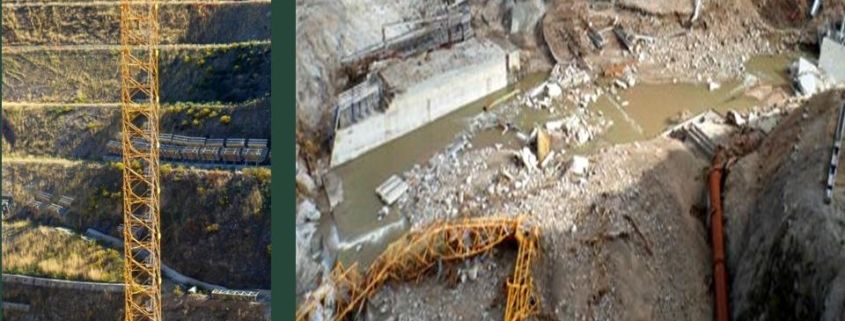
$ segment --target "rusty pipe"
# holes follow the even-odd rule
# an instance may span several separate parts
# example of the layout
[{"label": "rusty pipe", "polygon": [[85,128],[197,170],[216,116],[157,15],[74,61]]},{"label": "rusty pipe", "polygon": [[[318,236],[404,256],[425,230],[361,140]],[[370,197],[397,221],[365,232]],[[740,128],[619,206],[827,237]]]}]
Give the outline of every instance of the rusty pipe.
[{"label": "rusty pipe", "polygon": [[721,200],[721,185],[725,163],[725,150],[719,147],[715,153],[709,174],[709,195],[711,222],[711,235],[713,251],[713,264],[715,296],[715,321],[726,321],[730,320],[729,314],[728,293],[727,275],[725,263],[725,249],[723,229],[723,214]]}]

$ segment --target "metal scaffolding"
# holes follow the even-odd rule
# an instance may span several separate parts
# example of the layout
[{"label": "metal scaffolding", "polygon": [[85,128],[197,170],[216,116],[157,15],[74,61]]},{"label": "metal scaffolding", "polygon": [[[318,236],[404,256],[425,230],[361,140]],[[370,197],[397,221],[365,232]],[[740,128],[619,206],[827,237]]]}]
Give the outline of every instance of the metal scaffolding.
[{"label": "metal scaffolding", "polygon": [[369,267],[364,277],[359,275],[355,265],[347,269],[340,265],[335,268],[331,277],[334,287],[334,291],[322,291],[324,296],[335,294],[332,298],[316,296],[302,304],[297,312],[296,319],[300,321],[310,320],[311,316],[322,303],[316,301],[330,302],[337,307],[332,319],[338,321],[344,320],[350,315],[362,309],[368,299],[386,282],[418,279],[427,271],[440,261],[461,260],[487,252],[507,240],[514,240],[520,244],[514,274],[507,282],[508,295],[504,321],[521,321],[537,311],[538,301],[534,293],[531,266],[537,253],[538,228],[525,225],[524,216],[502,218],[477,218],[437,223],[423,230],[411,233],[391,244]]},{"label": "metal scaffolding", "polygon": [[[160,232],[159,197],[160,190],[159,175],[159,112],[158,57],[159,29],[157,0],[134,1],[120,0],[120,38],[121,42],[120,67],[122,115],[123,185],[124,247],[125,321],[144,320],[162,321],[161,308]],[[142,141],[147,148],[139,148],[133,141]]]}]

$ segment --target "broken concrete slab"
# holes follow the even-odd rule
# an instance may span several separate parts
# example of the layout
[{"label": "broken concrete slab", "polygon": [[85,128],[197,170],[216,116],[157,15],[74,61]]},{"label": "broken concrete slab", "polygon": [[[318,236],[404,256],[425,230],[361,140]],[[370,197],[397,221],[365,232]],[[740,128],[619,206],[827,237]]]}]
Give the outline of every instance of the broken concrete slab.
[{"label": "broken concrete slab", "polygon": [[392,205],[394,203],[409,189],[409,185],[397,175],[393,175],[389,178],[376,189],[376,193],[383,202],[388,205]]},{"label": "broken concrete slab", "polygon": [[583,156],[575,155],[570,162],[569,171],[570,172],[576,175],[582,175],[586,174],[590,164],[589,159]]},{"label": "broken concrete slab", "polygon": [[662,136],[669,137],[674,137],[684,141],[690,143],[704,153],[708,158],[712,157],[717,146],[724,143],[728,138],[736,129],[728,125],[726,119],[721,115],[711,110],[697,115],[664,132]]},{"label": "broken concrete slab", "polygon": [[820,73],[817,67],[805,58],[801,57],[791,65],[790,72],[793,78],[793,84],[799,93],[805,96],[811,96],[818,92],[821,86]]},{"label": "broken concrete slab", "polygon": [[528,170],[530,172],[536,169],[538,164],[536,156],[531,151],[528,147],[524,147],[519,151],[514,153],[514,154]]},{"label": "broken concrete slab", "polygon": [[740,127],[746,124],[746,120],[745,119],[742,115],[737,112],[733,110],[729,110],[726,114],[726,119],[728,123]]},{"label": "broken concrete slab", "polygon": [[830,37],[825,37],[822,41],[819,60],[819,66],[834,82],[845,83],[845,56],[845,43],[837,41]]},{"label": "broken concrete slab", "polygon": [[310,199],[306,199],[297,204],[297,211],[296,220],[297,224],[301,224],[307,222],[316,222],[320,220],[321,214],[314,203]]},{"label": "broken concrete slab", "polygon": [[546,84],[546,93],[549,97],[554,99],[555,98],[560,97],[562,94],[562,90],[560,86],[556,83],[550,82]]}]

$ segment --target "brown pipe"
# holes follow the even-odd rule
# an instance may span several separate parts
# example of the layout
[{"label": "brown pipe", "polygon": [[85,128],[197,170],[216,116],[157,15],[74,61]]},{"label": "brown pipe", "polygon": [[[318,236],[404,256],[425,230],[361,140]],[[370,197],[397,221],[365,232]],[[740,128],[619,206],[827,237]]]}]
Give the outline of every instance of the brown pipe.
[{"label": "brown pipe", "polygon": [[709,175],[709,188],[711,215],[711,234],[713,250],[714,277],[715,297],[715,321],[726,321],[730,320],[729,313],[727,276],[725,264],[725,250],[723,228],[723,214],[721,200],[721,184],[725,162],[723,149],[717,147]]}]

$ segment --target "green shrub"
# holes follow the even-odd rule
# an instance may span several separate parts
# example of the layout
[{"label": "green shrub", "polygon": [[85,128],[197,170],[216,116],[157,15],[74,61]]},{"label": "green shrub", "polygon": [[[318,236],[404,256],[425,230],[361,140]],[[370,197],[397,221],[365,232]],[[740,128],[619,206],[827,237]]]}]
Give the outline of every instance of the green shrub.
[{"label": "green shrub", "polygon": [[215,233],[219,231],[220,229],[220,225],[216,223],[206,226],[206,232],[209,233]]},{"label": "green shrub", "polygon": [[164,164],[160,166],[160,174],[163,175],[169,175],[173,170],[173,169],[172,165],[168,164]]},{"label": "green shrub", "polygon": [[121,162],[111,162],[110,164],[113,169],[119,172],[122,172],[124,168],[124,164]]},{"label": "green shrub", "polygon": [[224,125],[226,125],[230,123],[231,121],[231,116],[227,115],[224,115],[220,117],[220,123]]},{"label": "green shrub", "polygon": [[93,132],[95,130],[100,127],[99,126],[99,125],[93,122],[89,122],[86,126],[86,129]]},{"label": "green shrub", "polygon": [[271,170],[267,168],[247,168],[243,170],[244,175],[255,177],[259,182],[264,183],[269,183],[271,176]]},{"label": "green shrub", "polygon": [[174,296],[179,297],[185,296],[184,295],[185,293],[181,286],[177,285],[176,285],[173,290],[173,292]]}]

